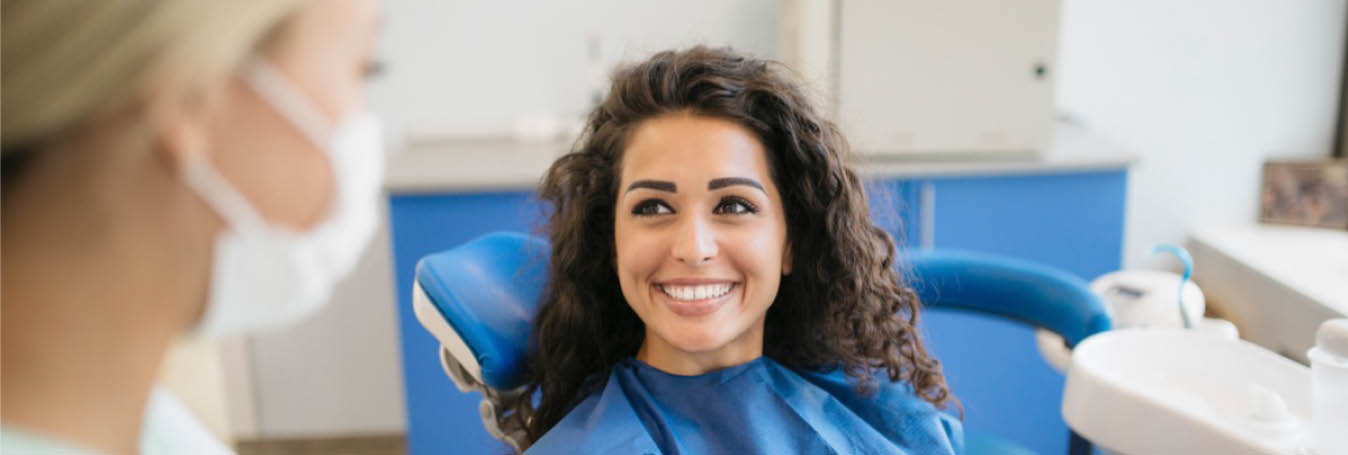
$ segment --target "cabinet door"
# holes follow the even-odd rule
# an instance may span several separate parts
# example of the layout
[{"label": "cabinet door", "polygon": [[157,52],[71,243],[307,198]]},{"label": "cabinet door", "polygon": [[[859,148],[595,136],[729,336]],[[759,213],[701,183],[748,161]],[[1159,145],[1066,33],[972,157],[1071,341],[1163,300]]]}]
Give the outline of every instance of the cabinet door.
[{"label": "cabinet door", "polygon": [[841,2],[838,30],[838,118],[858,150],[867,153],[1006,151],[1041,151],[1048,142],[1052,120],[1052,69],[1058,31],[1058,0],[1026,0],[1011,2],[999,0],[850,0]]},{"label": "cabinet door", "polygon": [[478,410],[481,395],[477,393],[460,393],[442,370],[438,358],[439,343],[417,323],[411,307],[411,291],[415,264],[422,256],[459,245],[489,232],[503,230],[533,233],[543,218],[541,207],[528,192],[392,196],[390,205],[399,325],[407,412],[407,441],[409,453],[416,455],[456,453],[511,453],[509,447],[489,435],[483,427]]},{"label": "cabinet door", "polygon": [[932,180],[936,194],[931,208],[934,246],[944,248],[960,248],[1000,254],[1034,261],[1066,270],[1088,281],[1119,268],[1122,249],[1127,175],[1125,170],[1065,174]]},{"label": "cabinet door", "polygon": [[[1074,174],[1013,177],[942,179],[930,181],[935,193],[925,210],[932,215],[930,239],[936,248],[958,248],[1007,255],[1064,269],[1088,281],[1121,266],[1126,180],[1125,170]],[[1043,454],[1066,454],[1068,431],[1060,413],[1064,376],[1045,364],[1035,344],[1031,325],[976,313],[932,308],[924,316],[924,333],[943,364],[948,382],[964,407],[966,429],[1010,439]]]}]

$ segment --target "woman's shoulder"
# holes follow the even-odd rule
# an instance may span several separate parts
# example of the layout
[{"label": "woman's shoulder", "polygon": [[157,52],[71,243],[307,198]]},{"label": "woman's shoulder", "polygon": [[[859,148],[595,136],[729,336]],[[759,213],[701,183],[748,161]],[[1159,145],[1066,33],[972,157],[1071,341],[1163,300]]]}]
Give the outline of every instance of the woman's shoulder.
[{"label": "woman's shoulder", "polygon": [[903,381],[892,381],[884,374],[873,375],[872,387],[864,390],[858,387],[857,380],[845,374],[842,370],[814,371],[790,369],[799,377],[824,391],[853,414],[899,445],[914,449],[916,453],[962,453],[964,442],[962,424],[957,418],[945,412],[918,396],[911,384]]},{"label": "woman's shoulder", "polygon": [[935,406],[918,396],[911,384],[903,381],[892,381],[882,372],[872,374],[871,387],[865,389],[859,388],[857,379],[848,375],[841,369],[830,369],[819,371],[797,369],[779,366],[795,373],[808,382],[827,391],[836,398],[848,402],[866,403],[881,402],[887,405],[896,406],[919,413],[939,413]]},{"label": "woman's shoulder", "polygon": [[525,451],[529,455],[573,453],[582,448],[590,453],[609,453],[658,454],[660,450],[642,424],[631,404],[620,388],[611,380],[606,385],[592,393],[576,406],[560,421]]}]

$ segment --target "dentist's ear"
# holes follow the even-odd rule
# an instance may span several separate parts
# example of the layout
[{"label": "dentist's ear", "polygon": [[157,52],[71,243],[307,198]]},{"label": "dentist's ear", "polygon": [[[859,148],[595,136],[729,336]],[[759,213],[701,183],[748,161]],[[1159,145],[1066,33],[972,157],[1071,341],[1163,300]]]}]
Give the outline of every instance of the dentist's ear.
[{"label": "dentist's ear", "polygon": [[153,146],[155,153],[172,172],[177,172],[189,155],[208,155],[210,151],[208,134],[210,117],[213,108],[218,106],[223,97],[223,83],[213,87],[208,87],[195,90],[166,90],[160,95],[151,98],[147,104],[148,113],[146,126],[153,139]]}]

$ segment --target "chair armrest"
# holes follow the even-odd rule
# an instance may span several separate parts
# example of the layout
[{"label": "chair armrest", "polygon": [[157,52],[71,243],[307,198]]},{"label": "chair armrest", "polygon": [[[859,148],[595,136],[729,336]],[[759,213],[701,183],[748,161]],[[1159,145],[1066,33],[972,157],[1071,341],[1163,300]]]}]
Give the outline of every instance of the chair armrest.
[{"label": "chair armrest", "polygon": [[1088,336],[1111,329],[1111,319],[1102,300],[1091,291],[1085,281],[1065,271],[1027,261],[983,253],[945,249],[905,251],[902,256],[906,262],[909,281],[924,304],[934,307],[951,307],[994,314],[1046,328],[1062,336],[1071,347]]}]

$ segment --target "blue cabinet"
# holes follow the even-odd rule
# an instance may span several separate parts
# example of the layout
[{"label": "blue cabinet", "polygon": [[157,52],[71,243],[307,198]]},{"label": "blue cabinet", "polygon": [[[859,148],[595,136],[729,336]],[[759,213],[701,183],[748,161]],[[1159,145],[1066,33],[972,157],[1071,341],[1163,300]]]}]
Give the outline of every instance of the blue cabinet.
[{"label": "blue cabinet", "polygon": [[509,447],[489,435],[483,427],[478,413],[479,393],[460,393],[444,373],[438,359],[439,343],[419,325],[410,305],[415,262],[425,255],[459,245],[488,232],[503,230],[530,232],[539,226],[543,217],[542,208],[529,192],[504,192],[500,193],[464,193],[421,195],[395,195],[389,200],[398,309],[398,321],[407,411],[407,441],[409,453],[417,455],[460,453],[469,454],[501,454],[509,452]]},{"label": "blue cabinet", "polygon": [[[1067,270],[1088,281],[1121,267],[1127,173],[1121,171],[1009,177],[946,179],[924,182],[934,187],[924,210],[932,215],[930,241],[936,248],[961,248],[1018,257]],[[1043,454],[1064,454],[1067,450],[1068,431],[1060,415],[1064,376],[1047,365],[1038,354],[1031,326],[987,315],[940,309],[926,312],[924,332],[931,348],[942,362],[952,391],[964,404],[965,427],[1009,439]]]},{"label": "blue cabinet", "polygon": [[[1015,176],[920,179],[880,179],[869,184],[873,217],[905,247],[963,248],[1009,255],[1063,268],[1087,280],[1120,267],[1127,171],[1119,170]],[[458,245],[484,233],[497,230],[535,232],[543,220],[543,207],[527,192],[395,195],[390,200],[400,333],[408,418],[408,448],[413,455],[449,453],[502,453],[508,449],[483,431],[477,411],[478,394],[461,394],[442,372],[437,359],[438,344],[416,321],[409,305],[414,262],[423,255]],[[1010,439],[1042,453],[1066,453],[1067,432],[1059,413],[1064,378],[1039,359],[1030,326],[977,314],[932,309],[925,314],[923,331],[945,367],[947,377],[964,407],[966,427]]]}]

